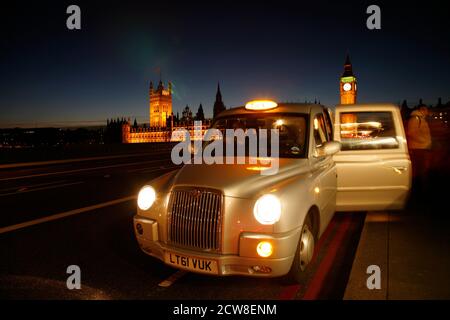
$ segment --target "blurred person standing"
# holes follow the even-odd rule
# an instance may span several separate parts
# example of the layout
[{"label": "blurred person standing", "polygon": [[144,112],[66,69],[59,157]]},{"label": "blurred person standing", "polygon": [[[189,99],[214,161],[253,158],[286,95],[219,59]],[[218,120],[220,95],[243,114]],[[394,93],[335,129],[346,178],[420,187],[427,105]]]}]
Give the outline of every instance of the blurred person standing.
[{"label": "blurred person standing", "polygon": [[411,157],[413,172],[413,188],[422,193],[426,191],[431,160],[431,154],[432,140],[429,125],[427,121],[427,116],[429,115],[429,111],[426,105],[422,104],[412,112],[408,122],[407,133],[409,151]]}]

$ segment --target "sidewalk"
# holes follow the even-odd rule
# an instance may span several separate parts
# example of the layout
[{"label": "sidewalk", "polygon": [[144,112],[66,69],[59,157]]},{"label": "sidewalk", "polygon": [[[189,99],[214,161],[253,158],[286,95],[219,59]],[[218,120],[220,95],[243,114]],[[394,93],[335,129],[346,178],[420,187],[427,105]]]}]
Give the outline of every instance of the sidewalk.
[{"label": "sidewalk", "polygon": [[[399,212],[371,212],[367,213],[365,222],[344,297],[347,300],[368,300],[431,299],[450,299],[450,213],[447,207],[438,204],[446,201],[441,195],[435,194],[424,199],[422,203],[410,203],[409,208]],[[381,289],[369,290],[365,284],[370,274],[366,273],[367,267],[371,265],[378,265],[381,270]],[[426,208],[424,202],[428,203]]]}]

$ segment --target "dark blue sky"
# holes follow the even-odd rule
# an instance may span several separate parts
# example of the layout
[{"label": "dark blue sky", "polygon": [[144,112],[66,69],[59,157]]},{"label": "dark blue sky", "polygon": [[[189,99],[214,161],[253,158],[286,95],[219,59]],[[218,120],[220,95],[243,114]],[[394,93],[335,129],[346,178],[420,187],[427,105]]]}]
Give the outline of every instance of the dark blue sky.
[{"label": "dark blue sky", "polygon": [[[0,127],[15,126],[91,124],[118,116],[137,117],[139,122],[148,121],[148,83],[160,80],[156,68],[161,68],[163,81],[171,80],[174,85],[174,112],[179,111],[187,104],[195,110],[202,102],[207,116],[211,116],[217,83],[221,83],[223,98],[227,107],[240,105],[251,99],[262,97],[283,101],[299,101],[319,99],[325,105],[332,106],[339,102],[338,80],[343,70],[344,55],[349,51],[358,83],[358,101],[363,102],[398,102],[406,98],[412,104],[423,98],[424,102],[435,104],[439,96],[446,102],[450,100],[450,30],[445,2],[423,2],[419,7],[410,2],[396,2],[396,6],[378,1],[382,11],[382,30],[371,31],[366,28],[366,7],[373,2],[319,2],[304,4],[300,1],[268,3],[243,1],[225,3],[157,1],[133,2],[65,2],[24,4],[1,9]],[[66,7],[73,3],[79,4],[82,11],[82,31],[66,30]]]}]

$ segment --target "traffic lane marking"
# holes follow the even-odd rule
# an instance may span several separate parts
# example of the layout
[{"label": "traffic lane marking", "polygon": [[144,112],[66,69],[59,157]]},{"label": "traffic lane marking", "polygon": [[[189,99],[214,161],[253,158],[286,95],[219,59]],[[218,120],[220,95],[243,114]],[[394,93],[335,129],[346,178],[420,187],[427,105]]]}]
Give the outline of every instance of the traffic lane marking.
[{"label": "traffic lane marking", "polygon": [[67,170],[78,169],[90,168],[94,167],[111,165],[124,164],[149,160],[156,160],[165,159],[167,158],[170,162],[170,153],[168,158],[162,155],[158,155],[149,155],[145,157],[135,157],[112,159],[79,162],[71,163],[29,167],[21,168],[0,170],[0,178],[5,178],[19,176],[25,176],[37,174],[41,173],[54,172],[62,172]]},{"label": "traffic lane marking", "polygon": [[132,173],[132,172],[143,173],[150,173],[162,170],[166,170],[180,168],[180,166],[179,165],[175,165],[173,166],[168,166],[164,167],[164,166],[157,167],[153,167],[147,168],[149,167],[144,168],[132,169],[127,171],[127,172]]},{"label": "traffic lane marking", "polygon": [[[34,166],[50,165],[59,164],[63,164],[75,162],[93,161],[98,160],[105,160],[119,158],[124,158],[153,155],[167,154],[167,150],[163,152],[151,153],[141,153],[129,154],[110,156],[101,156],[97,157],[79,158],[72,159],[56,160],[46,161],[30,162],[26,162],[7,164],[0,165],[0,169],[5,169],[25,167]],[[170,150],[170,148],[167,149]]]},{"label": "traffic lane marking", "polygon": [[31,188],[23,187],[19,189],[15,192],[12,192],[0,194],[0,197],[27,193],[37,191],[47,190],[51,189],[60,188],[64,187],[69,186],[77,185],[85,183],[84,181],[76,181],[78,182],[74,182],[59,184],[46,186],[35,188]]},{"label": "traffic lane marking", "polygon": [[[45,195],[40,196],[38,208],[28,202],[25,206],[26,211],[28,211],[29,215],[24,216],[20,209],[16,206],[17,201],[27,201],[28,197],[23,200],[13,200],[20,196],[27,197],[34,193],[18,193],[0,198],[1,200],[6,199],[9,201],[9,205],[14,207],[11,212],[5,212],[6,221],[3,219],[4,223],[0,223],[0,228],[22,223],[27,221],[32,220],[66,211],[75,208],[82,206],[88,206],[92,204],[98,203],[112,199],[122,197],[128,194],[135,194],[137,197],[138,190],[131,186],[123,189],[124,193],[120,192],[111,194],[111,192],[104,192],[101,190],[108,190],[110,186],[105,186],[99,189],[97,188],[92,189],[93,185],[88,179],[82,185],[83,190],[89,190],[90,193],[98,194],[101,197],[95,197],[95,200],[90,196],[83,195],[84,191],[80,192],[80,187],[76,186],[69,186],[66,188],[77,188],[70,192],[72,192],[79,196],[79,200],[71,201],[69,205],[52,204],[47,202],[48,192],[57,192],[59,195],[59,199],[66,197],[65,188],[53,189],[43,194]],[[156,171],[145,179],[148,180],[152,177],[162,174],[168,170],[154,170]],[[102,183],[108,183],[102,176]],[[74,200],[72,196],[70,200]]]},{"label": "traffic lane marking", "polygon": [[118,204],[132,200],[137,198],[134,194],[133,196],[129,196],[98,204],[76,209],[67,211],[62,213],[52,215],[37,219],[1,228],[0,229],[0,234],[1,234],[18,230],[43,223],[60,219],[86,212],[106,207]]},{"label": "traffic lane marking", "polygon": [[56,180],[58,181],[53,181],[41,183],[33,184],[19,185],[17,186],[4,188],[0,189],[0,192],[13,191],[13,190],[26,189],[32,189],[30,188],[45,186],[54,184],[58,184],[63,183],[69,181],[67,180]]},{"label": "traffic lane marking", "polygon": [[188,273],[188,272],[183,270],[179,270],[170,276],[166,279],[159,283],[158,286],[161,287],[165,288],[169,287],[173,284],[178,280]]},{"label": "traffic lane marking", "polygon": [[78,169],[69,170],[63,171],[51,172],[29,175],[21,176],[17,177],[1,178],[0,181],[5,181],[22,179],[39,177],[46,176],[56,175],[61,174],[65,174],[88,171],[99,170],[118,167],[123,167],[147,163],[155,163],[157,162],[168,161],[163,159],[157,159],[159,160],[144,161],[129,163],[125,163],[113,165],[95,167]]}]

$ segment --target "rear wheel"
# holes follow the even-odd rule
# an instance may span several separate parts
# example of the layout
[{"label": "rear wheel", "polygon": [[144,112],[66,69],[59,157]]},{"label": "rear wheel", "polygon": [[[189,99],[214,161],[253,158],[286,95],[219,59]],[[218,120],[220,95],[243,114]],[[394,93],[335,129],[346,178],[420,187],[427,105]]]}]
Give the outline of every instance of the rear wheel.
[{"label": "rear wheel", "polygon": [[301,232],[299,241],[291,268],[287,276],[288,280],[292,282],[302,283],[305,279],[305,272],[308,266],[312,260],[314,254],[315,244],[315,238],[313,224],[312,219],[312,215],[308,214],[303,225]]}]

